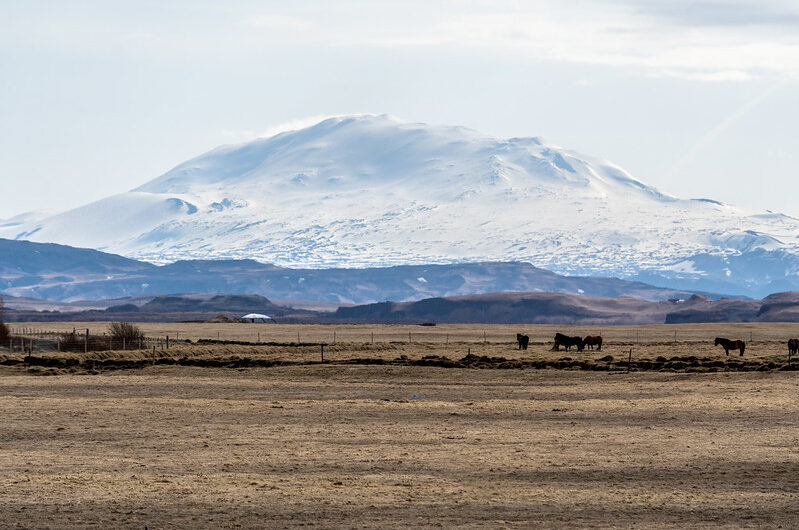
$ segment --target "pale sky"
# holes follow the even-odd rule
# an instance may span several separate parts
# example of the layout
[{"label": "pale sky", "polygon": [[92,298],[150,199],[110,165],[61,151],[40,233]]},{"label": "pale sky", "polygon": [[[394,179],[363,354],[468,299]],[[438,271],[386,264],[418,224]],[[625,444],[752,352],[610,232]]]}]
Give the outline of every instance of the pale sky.
[{"label": "pale sky", "polygon": [[66,209],[138,186],[186,160],[223,143],[241,142],[332,114],[387,113],[410,121],[467,126],[499,137],[541,136],[552,143],[616,162],[646,183],[683,198],[707,198],[799,216],[799,1],[752,0],[386,1],[88,1],[0,0],[0,219],[35,209]]}]

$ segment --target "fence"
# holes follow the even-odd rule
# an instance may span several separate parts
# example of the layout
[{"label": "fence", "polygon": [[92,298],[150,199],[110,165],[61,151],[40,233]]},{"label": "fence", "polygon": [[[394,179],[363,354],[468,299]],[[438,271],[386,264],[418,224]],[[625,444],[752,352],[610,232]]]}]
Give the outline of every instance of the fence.
[{"label": "fence", "polygon": [[170,348],[170,336],[158,337],[143,337],[131,340],[113,338],[106,333],[102,334],[91,334],[88,329],[76,329],[65,331],[44,330],[35,328],[19,327],[21,328],[10,328],[8,344],[1,346],[7,346],[10,352],[56,351],[73,352],[83,352],[105,350],[149,350],[154,348],[161,350]]},{"label": "fence", "polygon": [[[749,341],[783,341],[798,330],[795,324],[714,324],[692,325],[616,326],[494,325],[460,325],[448,324],[435,326],[362,324],[363,325],[239,324],[178,323],[141,324],[141,329],[150,336],[131,342],[115,340],[108,336],[106,326],[86,323],[94,329],[81,328],[66,330],[22,326],[10,328],[11,337],[7,346],[12,352],[33,349],[45,350],[92,351],[100,349],[121,350],[167,349],[171,344],[188,340],[225,341],[255,344],[329,344],[350,343],[354,344],[387,343],[458,344],[514,344],[517,332],[529,335],[531,345],[551,344],[556,330],[568,335],[602,335],[606,341],[619,345],[654,344],[675,344],[683,342],[712,342],[715,335]],[[63,338],[68,336],[75,337],[67,345]]]}]

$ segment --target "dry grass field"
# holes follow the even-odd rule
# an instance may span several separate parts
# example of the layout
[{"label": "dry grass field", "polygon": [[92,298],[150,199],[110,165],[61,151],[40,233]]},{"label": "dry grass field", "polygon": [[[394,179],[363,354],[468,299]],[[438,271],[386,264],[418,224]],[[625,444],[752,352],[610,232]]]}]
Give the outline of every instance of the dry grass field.
[{"label": "dry grass field", "polygon": [[[415,325],[345,324],[266,324],[169,322],[171,323],[138,323],[148,336],[162,337],[169,336],[173,339],[213,339],[255,342],[296,342],[299,334],[300,342],[328,343],[339,342],[363,343],[376,342],[408,342],[409,338],[413,342],[438,343],[452,342],[481,343],[485,340],[490,343],[510,343],[515,341],[516,333],[522,332],[530,336],[533,343],[550,343],[556,331],[570,335],[601,335],[609,342],[629,344],[642,343],[674,343],[676,331],[677,342],[712,341],[717,336],[748,341],[784,341],[793,336],[799,336],[799,323],[731,323],[624,326],[567,326],[516,324],[512,325],[440,324],[431,327]],[[91,334],[107,331],[108,322],[26,322],[8,324],[14,329],[27,329],[60,332],[89,329]]]},{"label": "dry grass field", "polygon": [[[20,353],[0,353],[0,413],[4,419],[0,440],[0,528],[212,528],[457,526],[462,527],[797,527],[799,519],[799,372],[784,369],[783,337],[796,335],[791,324],[652,326],[602,329],[607,342],[601,353],[550,352],[545,342],[555,328],[543,326],[487,326],[484,343],[482,326],[267,326],[171,324],[144,324],[149,335],[181,332],[181,337],[247,341],[253,329],[272,330],[261,342],[290,343],[299,329],[302,342],[326,342],[326,364],[318,364],[319,346],[178,343],[157,352],[158,364],[149,363],[152,352],[41,353],[42,358],[79,359],[83,364],[57,368],[12,363]],[[692,356],[726,362],[722,349],[711,346],[715,334],[748,340],[750,329],[755,339],[745,357],[770,371],[740,372],[725,364],[710,374],[679,371],[606,366],[606,370],[546,369],[478,369],[398,364],[351,364],[353,358],[422,360],[432,355],[458,359],[468,353],[528,362],[547,360],[553,368],[561,358],[598,360],[608,354],[620,359],[631,348],[637,358]],[[528,351],[517,351],[511,341],[517,331],[526,331],[535,342]],[[223,360],[223,367],[179,365],[181,361]],[[229,362],[237,358],[278,361],[270,367]],[[565,333],[589,334],[600,330],[562,328]],[[103,365],[102,360],[137,361],[128,365]],[[72,323],[51,325],[56,330],[71,329]],[[97,370],[87,369],[89,359],[97,361]]]},{"label": "dry grass field", "polygon": [[795,527],[799,521],[799,411],[796,373],[622,374],[544,370],[480,370],[409,367],[315,365],[236,370],[161,366],[89,376],[30,377],[20,368],[3,368],[0,395],[4,429],[0,433],[0,522],[4,528],[148,528],[395,527],[419,526],[510,527]]}]

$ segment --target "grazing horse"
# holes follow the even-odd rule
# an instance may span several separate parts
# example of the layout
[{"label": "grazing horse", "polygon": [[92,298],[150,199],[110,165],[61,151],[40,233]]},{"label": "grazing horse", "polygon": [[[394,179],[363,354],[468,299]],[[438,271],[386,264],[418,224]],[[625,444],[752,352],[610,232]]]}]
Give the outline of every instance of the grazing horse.
[{"label": "grazing horse", "polygon": [[788,358],[790,361],[791,355],[794,355],[799,354],[799,339],[789,339],[788,342]]},{"label": "grazing horse", "polygon": [[554,340],[553,351],[558,350],[561,345],[568,351],[571,346],[576,346],[578,351],[583,351],[584,345],[582,338],[578,336],[572,337],[567,336],[560,333],[556,333]]},{"label": "grazing horse", "polygon": [[740,340],[731,340],[724,338],[716,337],[714,345],[716,346],[721,345],[724,349],[727,356],[730,350],[740,350],[740,356],[744,356],[745,346],[745,342]]},{"label": "grazing horse", "polygon": [[601,351],[603,340],[601,336],[587,336],[583,339],[584,345],[588,346],[589,350],[593,350],[593,346],[597,346],[596,350]]},{"label": "grazing horse", "polygon": [[517,333],[517,337],[518,347],[519,350],[527,350],[528,348],[529,340],[529,336]]}]

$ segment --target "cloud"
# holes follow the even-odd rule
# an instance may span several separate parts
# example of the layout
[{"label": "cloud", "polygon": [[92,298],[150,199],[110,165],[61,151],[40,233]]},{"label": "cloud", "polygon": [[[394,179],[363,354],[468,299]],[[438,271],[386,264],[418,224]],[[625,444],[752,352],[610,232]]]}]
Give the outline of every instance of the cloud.
[{"label": "cloud", "polygon": [[247,19],[248,25],[254,27],[262,29],[292,31],[305,31],[311,29],[314,25],[311,21],[302,18],[277,14],[261,14],[251,16]]},{"label": "cloud", "polygon": [[270,137],[285,132],[294,131],[309,127],[330,118],[337,117],[337,115],[326,115],[318,114],[305,117],[267,126],[268,127],[257,136],[262,137]]},{"label": "cloud", "polygon": [[435,49],[448,56],[469,55],[476,51],[502,54],[523,60],[622,67],[650,76],[675,77],[704,82],[739,82],[762,77],[799,78],[799,5],[793,0],[575,0],[556,2],[549,0],[471,0],[465,3],[448,0],[388,0],[382,1],[350,0],[345,4],[312,0],[304,2],[272,4],[272,9],[250,10],[251,5],[234,3],[204,10],[171,8],[186,21],[176,28],[171,17],[152,16],[145,8],[95,10],[92,17],[69,9],[43,10],[22,2],[14,6],[6,24],[0,21],[0,49],[12,54],[23,49],[75,50],[86,53],[124,50],[159,57],[173,57],[182,61],[235,58],[241,60],[302,50],[351,47],[354,55],[366,48],[403,48],[413,53]]},{"label": "cloud", "polygon": [[690,80],[716,82],[729,82],[748,81],[754,79],[754,76],[748,72],[731,70],[707,71],[675,70],[670,70],[666,69],[655,72],[649,74],[649,77],[658,78],[665,77],[678,78]]},{"label": "cloud", "polygon": [[539,60],[636,68],[651,76],[678,77],[698,81],[744,81],[766,75],[799,77],[799,42],[795,37],[799,24],[799,14],[774,2],[770,9],[754,2],[694,2],[678,1],[645,3],[615,0],[591,2],[576,0],[568,3],[535,1],[519,4],[503,4],[505,8],[475,8],[456,13],[445,11],[425,22],[389,25],[378,32],[354,31],[343,38],[342,44],[394,47],[444,47],[455,50],[485,49],[520,55]]}]

